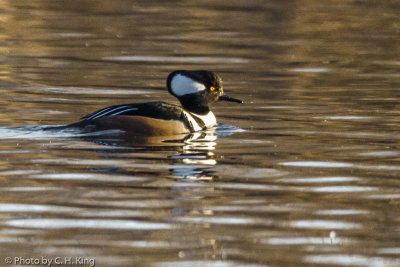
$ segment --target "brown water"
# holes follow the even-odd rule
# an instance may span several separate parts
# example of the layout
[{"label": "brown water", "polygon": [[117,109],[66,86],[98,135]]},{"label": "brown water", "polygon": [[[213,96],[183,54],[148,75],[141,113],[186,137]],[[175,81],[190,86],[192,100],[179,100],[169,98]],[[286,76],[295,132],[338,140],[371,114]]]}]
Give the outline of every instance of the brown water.
[{"label": "brown water", "polygon": [[[400,4],[395,1],[165,1],[106,1],[0,0],[0,237],[1,265],[38,265],[52,260],[52,266],[71,265],[88,266],[400,266],[400,90]],[[179,141],[165,143],[158,140],[134,140],[118,132],[102,132],[89,136],[69,131],[44,132],[38,125],[60,125],[77,121],[81,116],[108,105],[162,100],[177,102],[165,89],[165,77],[175,69],[206,69],[216,71],[222,76],[226,93],[246,101],[243,105],[220,103],[214,107],[220,127]]]}]

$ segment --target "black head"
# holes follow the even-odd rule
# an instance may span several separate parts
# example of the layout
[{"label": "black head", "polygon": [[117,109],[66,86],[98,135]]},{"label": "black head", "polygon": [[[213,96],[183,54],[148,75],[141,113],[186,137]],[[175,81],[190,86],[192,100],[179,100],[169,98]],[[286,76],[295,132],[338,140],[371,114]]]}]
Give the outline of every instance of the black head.
[{"label": "black head", "polygon": [[184,108],[185,109],[197,113],[202,114],[209,113],[209,104],[219,101],[228,101],[242,103],[242,101],[223,94],[222,79],[216,74],[210,71],[203,70],[193,71],[177,70],[168,75],[167,82],[167,87],[169,92],[173,95],[178,98]]}]

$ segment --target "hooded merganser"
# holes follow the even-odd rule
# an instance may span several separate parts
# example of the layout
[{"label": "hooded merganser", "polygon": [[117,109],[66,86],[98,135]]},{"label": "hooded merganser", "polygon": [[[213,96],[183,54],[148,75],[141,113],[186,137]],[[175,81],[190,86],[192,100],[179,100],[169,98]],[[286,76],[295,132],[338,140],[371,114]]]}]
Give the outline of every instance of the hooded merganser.
[{"label": "hooded merganser", "polygon": [[213,113],[210,109],[210,104],[219,101],[229,101],[238,103],[242,103],[242,101],[223,94],[222,80],[218,75],[210,71],[203,70],[193,71],[178,70],[169,74],[167,81],[167,86],[169,93],[178,98],[182,106],[161,102],[154,102],[116,105],[104,108],[88,115],[84,116],[80,122],[68,125],[68,127],[80,127],[92,129],[120,129],[134,133],[137,135],[149,135],[153,136],[170,135],[174,135],[204,130],[212,126],[216,125],[216,119]]}]

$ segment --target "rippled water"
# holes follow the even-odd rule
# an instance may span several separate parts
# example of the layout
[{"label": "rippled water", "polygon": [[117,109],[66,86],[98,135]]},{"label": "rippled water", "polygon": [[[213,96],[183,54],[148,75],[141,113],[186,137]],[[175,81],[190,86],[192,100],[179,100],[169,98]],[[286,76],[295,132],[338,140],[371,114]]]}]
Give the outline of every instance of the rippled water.
[{"label": "rippled water", "polygon": [[[399,21],[400,5],[393,1],[124,1],[49,1],[0,0],[0,250],[1,264],[33,265],[36,259],[43,263],[53,260],[53,265],[104,266],[400,266],[400,146],[399,105],[400,93]],[[220,124],[215,129],[186,136],[138,139],[119,131],[84,133],[72,130],[44,131],[44,125],[62,125],[76,121],[82,116],[105,106],[133,102],[160,101],[177,102],[165,89],[165,77],[175,69],[206,69],[216,71],[223,77],[225,92],[246,102],[242,105],[218,103],[214,109]]]}]

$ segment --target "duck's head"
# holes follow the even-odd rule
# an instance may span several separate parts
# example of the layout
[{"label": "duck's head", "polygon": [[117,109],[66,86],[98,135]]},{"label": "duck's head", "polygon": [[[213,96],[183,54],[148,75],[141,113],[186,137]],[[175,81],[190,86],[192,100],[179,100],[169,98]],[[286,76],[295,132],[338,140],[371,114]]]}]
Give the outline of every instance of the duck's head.
[{"label": "duck's head", "polygon": [[179,99],[184,109],[193,112],[200,114],[207,114],[210,110],[210,104],[219,101],[227,101],[239,103],[243,103],[244,101],[227,96],[223,92],[222,79],[216,74],[210,71],[203,70],[193,71],[178,70],[169,74],[167,81],[167,88],[170,93]]}]

